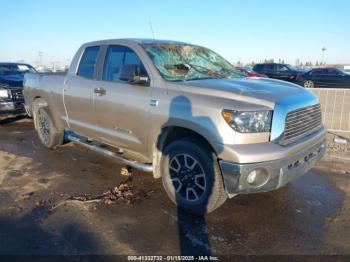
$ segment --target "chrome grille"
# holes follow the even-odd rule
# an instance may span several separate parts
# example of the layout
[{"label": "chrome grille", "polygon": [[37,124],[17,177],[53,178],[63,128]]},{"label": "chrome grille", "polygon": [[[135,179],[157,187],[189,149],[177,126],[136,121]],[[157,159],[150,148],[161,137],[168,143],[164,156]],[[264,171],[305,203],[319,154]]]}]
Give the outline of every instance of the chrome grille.
[{"label": "chrome grille", "polygon": [[11,92],[12,97],[14,101],[18,102],[22,102],[24,101],[23,90],[21,89],[12,89]]},{"label": "chrome grille", "polygon": [[320,104],[315,104],[317,105],[310,106],[292,111],[287,114],[286,118],[284,134],[282,141],[283,144],[287,144],[292,142],[299,138],[307,135],[320,129],[322,125],[322,117]]}]

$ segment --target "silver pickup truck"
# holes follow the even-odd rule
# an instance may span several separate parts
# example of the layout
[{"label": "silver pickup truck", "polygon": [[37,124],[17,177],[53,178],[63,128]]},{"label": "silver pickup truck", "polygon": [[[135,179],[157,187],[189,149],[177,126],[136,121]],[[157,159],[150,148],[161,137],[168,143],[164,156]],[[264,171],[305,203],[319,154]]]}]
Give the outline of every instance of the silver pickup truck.
[{"label": "silver pickup truck", "polygon": [[317,97],[308,91],[292,83],[262,78],[246,78],[236,71],[232,65],[216,53],[206,48],[181,42],[143,39],[119,39],[93,42],[82,45],[73,59],[67,76],[25,74],[24,93],[27,111],[33,116],[35,127],[42,142],[46,147],[51,148],[69,141],[73,141],[91,149],[119,160],[129,167],[152,173],[155,178],[161,178],[166,192],[179,207],[193,213],[201,214],[212,211],[222,205],[227,198],[240,194],[262,192],[277,189],[308,171],[325,152],[325,129],[322,123],[320,105]]}]

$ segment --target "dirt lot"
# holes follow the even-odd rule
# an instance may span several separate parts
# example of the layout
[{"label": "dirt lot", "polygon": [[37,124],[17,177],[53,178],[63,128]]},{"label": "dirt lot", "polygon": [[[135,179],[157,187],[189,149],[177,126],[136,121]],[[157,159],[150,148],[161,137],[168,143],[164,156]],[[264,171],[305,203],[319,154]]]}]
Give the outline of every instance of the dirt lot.
[{"label": "dirt lot", "polygon": [[[151,175],[135,172],[127,183],[101,196],[105,192],[115,187],[128,178],[120,175],[120,166],[115,161],[98,155],[73,144],[67,144],[54,151],[42,147],[33,129],[31,120],[24,119],[16,122],[3,123],[0,127],[0,254],[51,254],[70,255],[74,254],[169,255],[210,253],[214,255],[253,254],[350,254],[350,174],[350,163],[328,160],[324,160],[312,171],[285,187],[273,192],[238,196],[228,201],[218,210],[204,218],[191,216],[178,211],[163,191],[160,180],[154,180]],[[103,201],[93,200],[92,196],[99,196]],[[87,197],[90,201],[78,201]]]}]

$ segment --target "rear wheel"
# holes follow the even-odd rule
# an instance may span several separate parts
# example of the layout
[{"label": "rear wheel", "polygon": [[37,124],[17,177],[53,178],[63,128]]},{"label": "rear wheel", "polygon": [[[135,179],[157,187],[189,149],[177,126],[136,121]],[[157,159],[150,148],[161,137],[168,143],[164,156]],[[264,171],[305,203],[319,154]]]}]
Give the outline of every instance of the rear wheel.
[{"label": "rear wheel", "polygon": [[201,141],[186,139],[173,142],[166,147],[161,159],[162,181],[165,189],[171,200],[179,207],[191,213],[198,214],[203,214],[211,212],[223,204],[228,197],[224,189],[221,173],[216,156],[208,146],[200,145]]},{"label": "rear wheel", "polygon": [[304,83],[304,87],[307,88],[314,88],[314,82],[310,80],[306,80]]},{"label": "rear wheel", "polygon": [[38,135],[43,145],[48,148],[52,148],[63,143],[64,134],[63,130],[59,130],[55,125],[51,117],[47,108],[39,108],[36,114],[37,114],[35,118]]}]

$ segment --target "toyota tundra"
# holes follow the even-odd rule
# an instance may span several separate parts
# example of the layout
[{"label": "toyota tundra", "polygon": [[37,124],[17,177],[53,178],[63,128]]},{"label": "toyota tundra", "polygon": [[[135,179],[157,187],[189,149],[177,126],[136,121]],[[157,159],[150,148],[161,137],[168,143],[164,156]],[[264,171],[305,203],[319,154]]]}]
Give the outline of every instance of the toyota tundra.
[{"label": "toyota tundra", "polygon": [[24,88],[25,106],[32,116],[39,137],[44,146],[52,148],[69,141],[74,142],[120,161],[129,167],[152,173],[155,178],[161,178],[164,187],[171,200],[182,209],[199,214],[210,212],[222,205],[227,198],[240,194],[258,193],[277,189],[307,172],[325,152],[325,128],[322,122],[320,103],[315,95],[299,86],[285,81],[254,77],[245,77],[220,55],[204,47],[175,41],[140,39],[118,39],[93,42],[82,45],[73,58],[70,68],[65,76],[29,73],[25,75]]}]

